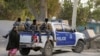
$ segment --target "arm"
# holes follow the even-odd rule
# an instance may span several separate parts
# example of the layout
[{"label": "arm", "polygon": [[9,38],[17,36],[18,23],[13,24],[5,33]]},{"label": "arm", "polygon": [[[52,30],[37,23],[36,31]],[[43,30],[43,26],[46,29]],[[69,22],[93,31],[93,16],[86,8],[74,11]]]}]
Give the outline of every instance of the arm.
[{"label": "arm", "polygon": [[15,25],[18,23],[14,22],[13,26],[17,26]]}]

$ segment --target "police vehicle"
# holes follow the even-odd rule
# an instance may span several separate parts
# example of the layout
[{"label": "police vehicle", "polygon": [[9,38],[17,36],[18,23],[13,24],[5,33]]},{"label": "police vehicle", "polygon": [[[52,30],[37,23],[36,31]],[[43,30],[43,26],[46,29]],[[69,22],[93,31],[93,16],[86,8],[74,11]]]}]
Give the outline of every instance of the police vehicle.
[{"label": "police vehicle", "polygon": [[[53,51],[56,50],[65,49],[69,47],[71,48],[73,52],[79,53],[83,51],[85,43],[85,38],[84,34],[83,34],[79,32],[77,32],[71,29],[71,27],[65,23],[57,22],[49,22],[50,28],[50,29],[52,33],[49,38],[49,40],[46,33],[41,33],[41,37],[42,43],[39,43],[39,40],[38,33],[35,35],[31,34],[33,33],[29,31],[30,32],[21,32],[20,35],[20,50],[19,50],[22,56],[23,55],[28,55],[31,49],[32,50],[37,51],[41,51],[43,56],[52,56]],[[54,36],[55,42],[53,39]]]}]

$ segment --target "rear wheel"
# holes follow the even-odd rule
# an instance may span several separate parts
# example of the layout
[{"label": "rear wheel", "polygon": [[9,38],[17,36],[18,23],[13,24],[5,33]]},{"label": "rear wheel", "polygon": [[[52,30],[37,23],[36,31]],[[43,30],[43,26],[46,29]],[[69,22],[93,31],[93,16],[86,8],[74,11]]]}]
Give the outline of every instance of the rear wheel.
[{"label": "rear wheel", "polygon": [[76,46],[73,47],[72,51],[78,53],[82,52],[84,48],[84,42],[79,40]]},{"label": "rear wheel", "polygon": [[30,53],[30,49],[28,48],[22,48],[19,50],[21,55],[28,55]]},{"label": "rear wheel", "polygon": [[42,55],[45,56],[52,56],[53,46],[50,41],[48,41],[45,46],[42,52]]}]

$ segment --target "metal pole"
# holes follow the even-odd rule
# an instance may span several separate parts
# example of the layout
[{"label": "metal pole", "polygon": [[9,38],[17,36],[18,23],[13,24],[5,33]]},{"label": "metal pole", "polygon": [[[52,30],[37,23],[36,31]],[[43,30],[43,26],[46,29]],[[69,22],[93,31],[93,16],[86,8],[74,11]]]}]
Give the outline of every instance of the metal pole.
[{"label": "metal pole", "polygon": [[74,0],[73,6],[73,10],[72,19],[72,29],[76,29],[76,23],[77,11],[78,0]]}]

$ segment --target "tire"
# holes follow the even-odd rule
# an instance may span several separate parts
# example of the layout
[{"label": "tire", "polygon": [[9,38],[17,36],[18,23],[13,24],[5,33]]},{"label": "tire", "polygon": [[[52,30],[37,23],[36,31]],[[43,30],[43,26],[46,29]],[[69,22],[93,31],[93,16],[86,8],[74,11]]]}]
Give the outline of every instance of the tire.
[{"label": "tire", "polygon": [[52,56],[53,48],[53,46],[50,41],[47,41],[47,42],[42,52],[42,55],[45,56]]},{"label": "tire", "polygon": [[18,51],[20,51],[20,54],[24,56],[24,55],[28,55],[30,53],[30,49],[28,48],[22,48]]},{"label": "tire", "polygon": [[73,47],[72,51],[77,53],[81,53],[83,51],[84,47],[84,42],[79,40],[76,46]]}]

